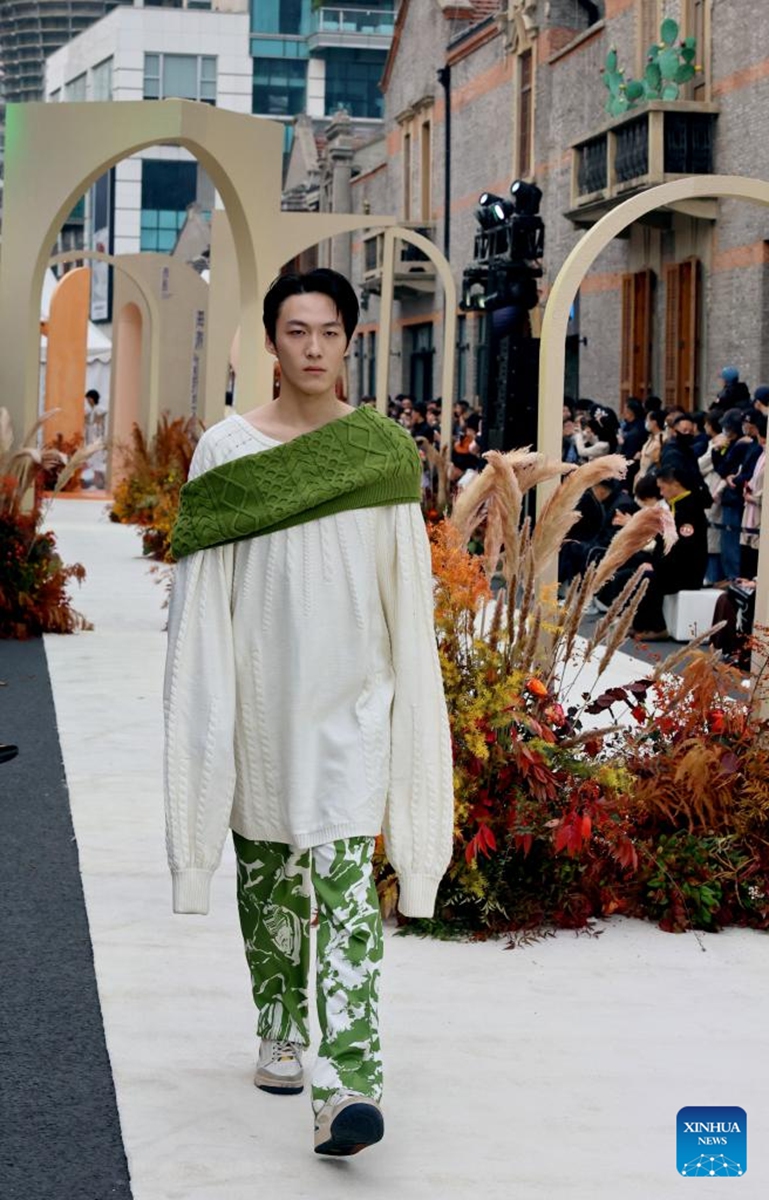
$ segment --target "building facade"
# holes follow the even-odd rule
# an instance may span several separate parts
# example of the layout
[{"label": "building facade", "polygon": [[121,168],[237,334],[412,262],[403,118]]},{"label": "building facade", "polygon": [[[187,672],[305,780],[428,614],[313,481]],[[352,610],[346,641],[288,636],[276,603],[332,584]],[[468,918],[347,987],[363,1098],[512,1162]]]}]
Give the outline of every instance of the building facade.
[{"label": "building facade", "polygon": [[46,58],[114,8],[132,0],[5,0],[0,7],[0,55],[4,76],[5,100],[9,103],[43,99]]},{"label": "building facade", "polygon": [[[176,6],[135,5],[118,8],[52,55],[47,62],[46,98],[49,102],[161,100],[172,96],[190,99],[244,113],[251,112],[252,68],[248,47],[248,13],[230,3],[223,8],[176,11]],[[216,204],[214,188],[204,169],[186,149],[174,146],[156,146],[122,161],[92,189],[85,205],[83,246],[108,248],[113,254],[129,254],[141,251],[172,252],[192,204],[205,219]]]},{"label": "building facade", "polygon": [[[478,196],[485,190],[508,197],[511,182],[519,177],[541,187],[546,239],[540,310],[559,269],[585,230],[625,197],[661,182],[687,175],[732,174],[769,178],[769,146],[759,133],[769,112],[769,20],[761,0],[602,0],[503,0],[486,3],[404,0],[383,75],[384,131],[378,162],[352,163],[352,190],[356,211],[391,211],[447,249],[457,285],[472,261]],[[667,403],[705,409],[719,388],[718,373],[725,364],[736,365],[752,387],[769,379],[769,219],[760,207],[715,199],[671,205],[636,223],[602,253],[584,281],[570,321],[565,391],[616,406],[628,395],[660,394]],[[396,275],[395,336],[390,347],[390,390],[428,399],[438,388],[442,341],[442,297],[431,266],[404,244]],[[684,72],[674,95],[638,99],[628,110],[608,113],[607,56],[614,46],[627,80],[643,79],[652,45],[679,53],[685,38],[696,38],[695,73]],[[372,390],[377,354],[381,235],[373,233],[353,241],[352,269],[366,308],[351,377],[359,395]],[[482,315],[459,312],[455,395],[477,404],[482,398],[485,340]],[[663,19],[677,24],[670,47],[661,40]]]}]

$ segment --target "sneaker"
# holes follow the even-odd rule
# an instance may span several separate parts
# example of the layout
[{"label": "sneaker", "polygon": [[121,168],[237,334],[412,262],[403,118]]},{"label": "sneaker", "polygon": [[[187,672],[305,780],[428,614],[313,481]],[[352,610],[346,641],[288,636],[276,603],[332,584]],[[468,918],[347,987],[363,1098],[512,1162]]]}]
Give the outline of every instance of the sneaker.
[{"label": "sneaker", "polygon": [[303,1072],[301,1059],[302,1047],[300,1043],[284,1040],[262,1039],[254,1079],[255,1086],[267,1092],[277,1094],[300,1094],[303,1089]]},{"label": "sneaker", "polygon": [[360,1095],[351,1095],[339,1100],[329,1100],[315,1117],[315,1153],[332,1156],[347,1156],[355,1154],[382,1139],[384,1131],[384,1120],[379,1106],[372,1098]]}]

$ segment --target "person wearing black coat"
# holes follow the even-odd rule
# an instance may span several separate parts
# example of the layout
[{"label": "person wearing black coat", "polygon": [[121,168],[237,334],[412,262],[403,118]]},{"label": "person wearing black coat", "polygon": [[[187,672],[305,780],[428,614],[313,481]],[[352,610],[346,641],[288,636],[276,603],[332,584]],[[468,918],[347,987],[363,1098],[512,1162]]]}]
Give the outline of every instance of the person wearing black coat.
[{"label": "person wearing black coat", "polygon": [[721,535],[721,558],[725,578],[732,580],[738,578],[740,573],[740,536],[744,503],[742,471],[743,465],[754,444],[753,438],[743,436],[743,411],[738,409],[732,409],[723,417],[721,434],[714,440],[714,447],[711,453],[714,471],[726,482],[720,497],[722,502]]},{"label": "person wearing black coat", "polygon": [[657,477],[657,485],[675,520],[678,539],[666,555],[659,543],[648,567],[649,581],[647,590],[640,603],[633,622],[633,639],[646,641],[665,640],[669,637],[663,610],[663,597],[684,590],[699,590],[702,585],[708,559],[707,540],[707,521],[704,508],[698,494],[688,489],[680,471],[673,466],[660,471]]}]

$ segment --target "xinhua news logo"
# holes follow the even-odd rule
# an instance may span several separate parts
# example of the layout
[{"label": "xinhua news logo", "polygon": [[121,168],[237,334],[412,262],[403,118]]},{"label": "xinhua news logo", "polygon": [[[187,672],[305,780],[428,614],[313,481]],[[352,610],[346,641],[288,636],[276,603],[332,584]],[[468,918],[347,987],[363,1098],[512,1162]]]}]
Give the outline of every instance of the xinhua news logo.
[{"label": "xinhua news logo", "polygon": [[691,1106],[680,1109],[677,1115],[677,1168],[680,1175],[687,1177],[742,1177],[747,1171],[747,1120],[745,1110],[739,1107],[708,1107]]}]

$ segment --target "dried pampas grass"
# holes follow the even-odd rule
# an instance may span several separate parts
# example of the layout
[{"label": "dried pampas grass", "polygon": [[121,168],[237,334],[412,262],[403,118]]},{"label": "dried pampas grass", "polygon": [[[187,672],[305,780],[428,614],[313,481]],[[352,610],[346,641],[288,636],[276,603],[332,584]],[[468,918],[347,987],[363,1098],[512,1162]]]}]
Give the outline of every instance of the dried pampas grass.
[{"label": "dried pampas grass", "polygon": [[541,572],[559,550],[572,527],[579,519],[580,514],[576,507],[583,493],[594,485],[606,479],[621,479],[626,474],[628,463],[622,455],[606,455],[579,466],[565,478],[545,503],[532,539],[532,552],[535,558],[537,573]]},{"label": "dried pampas grass", "polygon": [[642,550],[648,542],[658,535],[663,537],[666,554],[677,539],[674,517],[666,507],[658,505],[652,508],[643,508],[632,515],[628,521],[613,538],[604,556],[601,560],[596,575],[595,590],[599,591],[632,556]]}]

